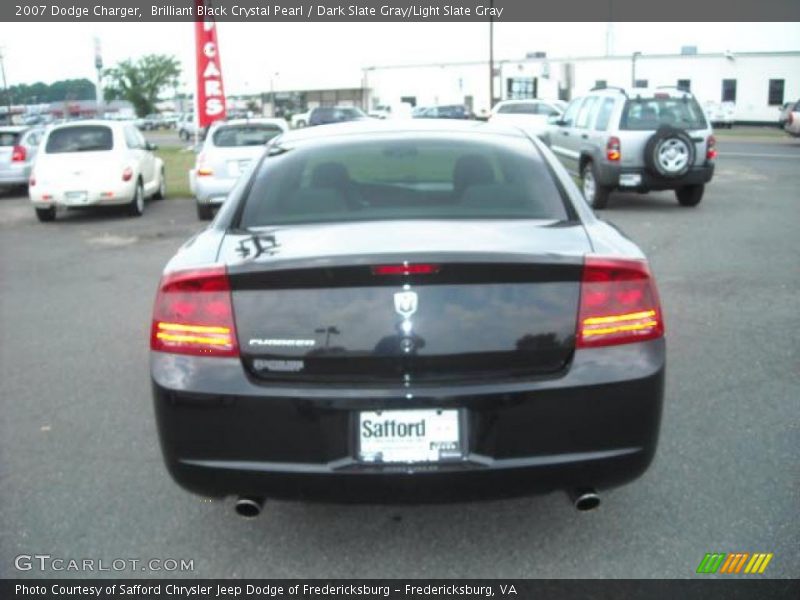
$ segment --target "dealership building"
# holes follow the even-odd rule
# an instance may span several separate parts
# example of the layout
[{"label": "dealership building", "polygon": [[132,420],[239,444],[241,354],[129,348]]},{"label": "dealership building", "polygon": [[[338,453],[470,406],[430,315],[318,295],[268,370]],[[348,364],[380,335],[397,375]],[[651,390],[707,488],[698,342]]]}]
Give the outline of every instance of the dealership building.
[{"label": "dealership building", "polygon": [[782,103],[800,100],[800,51],[784,52],[698,53],[694,47],[685,47],[680,54],[640,54],[621,56],[551,58],[541,52],[532,53],[522,60],[496,60],[494,72],[494,102],[489,99],[490,83],[488,61],[364,67],[362,78],[366,108],[373,109],[379,106],[392,106],[405,102],[418,106],[449,104],[466,104],[478,115],[485,114],[497,100],[534,98],[567,100],[579,96],[596,87],[610,86],[641,87],[675,86],[691,90],[700,102],[734,102],[736,123],[776,123]]}]

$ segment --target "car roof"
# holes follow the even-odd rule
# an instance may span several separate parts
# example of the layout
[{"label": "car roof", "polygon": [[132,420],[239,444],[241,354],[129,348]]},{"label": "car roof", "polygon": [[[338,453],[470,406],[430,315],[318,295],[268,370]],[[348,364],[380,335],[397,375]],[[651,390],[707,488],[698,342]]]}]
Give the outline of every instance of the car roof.
[{"label": "car roof", "polygon": [[56,130],[69,127],[82,126],[106,126],[113,129],[120,129],[126,126],[132,125],[132,121],[126,121],[107,119],[82,119],[80,120],[72,120],[51,125],[50,131]]},{"label": "car roof", "polygon": [[680,99],[693,97],[692,91],[688,91],[674,87],[638,88],[630,88],[609,87],[605,88],[592,90],[588,95],[595,95],[618,96],[623,95],[630,99],[642,99],[653,98],[657,95]]},{"label": "car roof", "polygon": [[346,122],[290,131],[280,136],[281,142],[295,143],[346,136],[359,136],[366,137],[372,134],[394,134],[398,135],[409,134],[440,134],[444,136],[451,135],[477,134],[523,138],[527,137],[523,131],[513,126],[492,124],[482,121],[443,119],[399,119],[373,120],[367,120]]},{"label": "car roof", "polygon": [[8,133],[20,133],[30,128],[32,126],[16,126],[10,125],[12,126],[0,126],[0,131]]},{"label": "car roof", "polygon": [[285,129],[288,128],[285,119],[277,118],[265,118],[258,117],[254,118],[240,118],[222,121],[216,121],[212,127],[217,128],[228,126],[235,126],[251,124],[263,124],[278,125]]}]

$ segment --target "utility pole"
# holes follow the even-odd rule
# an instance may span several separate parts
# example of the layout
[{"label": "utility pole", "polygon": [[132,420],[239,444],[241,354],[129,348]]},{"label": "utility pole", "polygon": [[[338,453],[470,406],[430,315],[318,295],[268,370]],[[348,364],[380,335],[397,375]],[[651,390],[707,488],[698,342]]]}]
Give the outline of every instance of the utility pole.
[{"label": "utility pole", "polygon": [[103,101],[102,78],[103,61],[102,58],[100,37],[95,36],[94,40],[95,62],[95,66],[97,73],[96,98],[96,116],[101,119],[103,115]]},{"label": "utility pole", "polygon": [[489,38],[489,111],[492,111],[495,96],[494,89],[494,20],[493,16],[494,0],[490,0]]},{"label": "utility pole", "polygon": [[7,83],[5,70],[4,65],[4,57],[3,48],[0,47],[0,73],[2,76],[3,88],[6,100],[7,113],[6,114],[9,124],[11,123],[11,103],[10,92]]},{"label": "utility pole", "polygon": [[634,88],[636,87],[636,60],[640,57],[642,53],[637,51],[632,54],[632,66],[631,83],[631,87]]}]

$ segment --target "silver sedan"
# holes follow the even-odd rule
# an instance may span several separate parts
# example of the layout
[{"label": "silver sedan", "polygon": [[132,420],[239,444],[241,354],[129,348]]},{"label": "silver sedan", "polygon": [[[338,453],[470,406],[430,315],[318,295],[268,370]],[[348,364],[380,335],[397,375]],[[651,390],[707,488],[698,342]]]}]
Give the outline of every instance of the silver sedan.
[{"label": "silver sedan", "polygon": [[202,220],[211,219],[215,208],[222,204],[242,173],[246,171],[252,162],[260,157],[267,141],[289,129],[286,120],[260,118],[225,121],[213,125],[206,136],[197,158],[195,166],[189,173],[191,191],[195,195],[198,218]]}]

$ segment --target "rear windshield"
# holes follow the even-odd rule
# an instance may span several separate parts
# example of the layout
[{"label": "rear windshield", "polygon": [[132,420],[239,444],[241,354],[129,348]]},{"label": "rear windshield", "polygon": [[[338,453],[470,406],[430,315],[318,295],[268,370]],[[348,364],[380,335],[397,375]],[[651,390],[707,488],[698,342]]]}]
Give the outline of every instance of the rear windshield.
[{"label": "rear windshield", "polygon": [[19,138],[19,132],[4,131],[0,131],[0,147],[4,147],[13,146],[17,145]]},{"label": "rear windshield", "polygon": [[653,130],[665,125],[688,129],[705,129],[707,125],[701,108],[693,97],[675,98],[666,97],[662,98],[630,99],[627,101],[623,111],[620,128],[624,130]]},{"label": "rear windshield", "polygon": [[109,127],[92,125],[66,127],[54,130],[49,135],[45,150],[46,153],[62,153],[96,151],[107,151],[113,149],[113,136],[112,131]]},{"label": "rear windshield", "polygon": [[[398,219],[539,219],[565,221],[568,217],[563,199],[550,171],[528,141],[517,140],[504,144],[486,142],[476,138],[375,139],[367,141],[335,140],[293,149],[265,158],[258,171],[246,200],[240,223],[243,228],[287,224]],[[269,154],[281,151],[274,148]]]},{"label": "rear windshield", "polygon": [[267,124],[243,124],[245,125],[226,126],[218,128],[215,132],[212,140],[215,146],[224,147],[257,146],[266,144],[271,139],[283,131],[277,125]]}]

